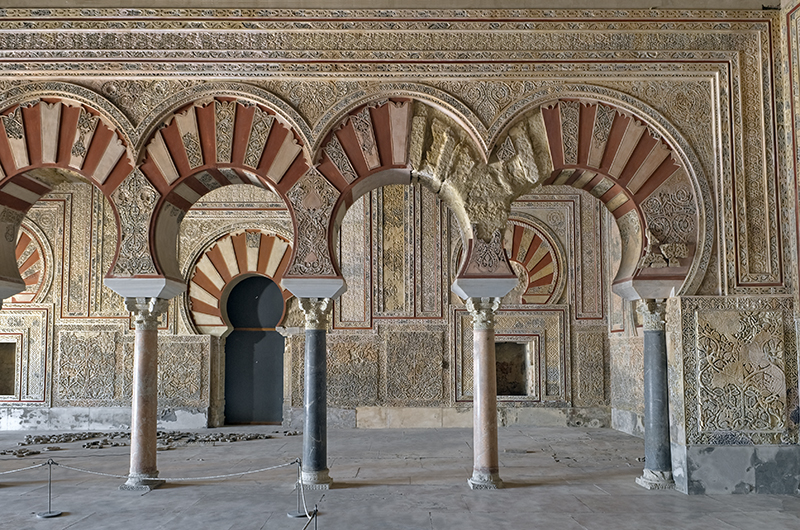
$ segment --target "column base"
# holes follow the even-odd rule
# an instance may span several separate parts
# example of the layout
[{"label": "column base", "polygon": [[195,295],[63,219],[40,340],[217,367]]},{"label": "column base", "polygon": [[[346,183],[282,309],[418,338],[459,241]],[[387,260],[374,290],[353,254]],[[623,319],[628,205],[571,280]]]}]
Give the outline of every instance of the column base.
[{"label": "column base", "polygon": [[314,490],[325,490],[330,489],[333,481],[329,475],[329,469],[325,469],[320,471],[310,471],[302,470],[301,475],[302,485],[305,489]]},{"label": "column base", "polygon": [[157,476],[145,475],[131,475],[125,483],[119,486],[119,490],[124,491],[148,492],[163,485],[166,481],[158,479]]},{"label": "column base", "polygon": [[472,490],[493,490],[503,488],[503,482],[500,478],[498,473],[486,473],[474,471],[472,477],[467,481],[469,486]]},{"label": "column base", "polygon": [[642,476],[635,479],[637,484],[649,490],[661,490],[674,489],[675,485],[671,471],[657,471],[644,468]]}]

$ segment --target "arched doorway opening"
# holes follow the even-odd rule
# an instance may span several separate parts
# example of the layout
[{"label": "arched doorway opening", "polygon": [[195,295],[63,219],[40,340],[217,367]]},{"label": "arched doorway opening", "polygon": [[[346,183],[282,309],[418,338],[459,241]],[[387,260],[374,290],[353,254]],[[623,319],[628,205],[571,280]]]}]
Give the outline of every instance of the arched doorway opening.
[{"label": "arched doorway opening", "polygon": [[235,285],[228,296],[226,307],[227,317],[234,330],[226,337],[225,350],[225,424],[280,424],[283,416],[283,372],[284,338],[274,329],[284,314],[284,300],[282,292],[276,283],[264,276],[250,276]]}]

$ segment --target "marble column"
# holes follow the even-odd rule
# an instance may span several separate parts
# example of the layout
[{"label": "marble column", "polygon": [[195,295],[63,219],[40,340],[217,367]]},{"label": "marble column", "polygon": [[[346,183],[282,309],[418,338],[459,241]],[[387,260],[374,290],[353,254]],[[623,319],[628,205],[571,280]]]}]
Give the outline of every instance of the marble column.
[{"label": "marble column", "polygon": [[121,490],[148,491],[161,485],[164,481],[158,480],[157,457],[158,353],[158,329],[159,316],[167,310],[168,300],[157,298],[125,298],[126,307],[134,316],[135,330],[131,425],[130,468],[129,477],[126,483],[120,486]]},{"label": "marble column", "polygon": [[488,298],[467,298],[465,304],[473,319],[474,368],[473,375],[473,413],[474,417],[473,436],[473,473],[468,483],[471,489],[496,489],[502,487],[502,481],[499,476],[498,436],[497,419],[497,393],[494,318],[502,299],[494,297]]},{"label": "marble column", "polygon": [[328,489],[332,482],[327,465],[327,359],[326,336],[332,304],[331,298],[299,298],[299,304],[305,315],[305,339],[304,422],[302,468],[302,479],[304,486],[313,489]]},{"label": "marble column", "polygon": [[645,464],[642,476],[636,479],[636,483],[648,489],[670,489],[674,487],[674,482],[672,477],[669,424],[666,334],[665,329],[665,302],[650,299],[640,301],[638,309],[643,318],[644,336],[644,390],[645,412],[644,426],[645,430]]}]

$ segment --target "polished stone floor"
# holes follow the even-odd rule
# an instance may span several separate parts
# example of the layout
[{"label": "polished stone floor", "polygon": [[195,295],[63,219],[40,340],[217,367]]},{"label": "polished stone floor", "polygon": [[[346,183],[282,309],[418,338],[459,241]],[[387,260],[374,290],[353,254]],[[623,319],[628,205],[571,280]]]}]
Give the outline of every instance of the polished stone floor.
[{"label": "polished stone floor", "polygon": [[[800,529],[800,496],[742,495],[689,497],[673,491],[646,491],[633,483],[642,468],[643,445],[640,439],[606,429],[500,428],[501,474],[507,489],[492,491],[470,491],[466,483],[471,471],[471,429],[381,430],[333,430],[329,432],[329,462],[336,487],[327,491],[306,491],[308,506],[319,505],[317,528],[324,530],[539,529],[661,529]],[[192,529],[302,529],[306,520],[288,518],[286,513],[295,509],[295,466],[221,480],[170,483],[147,494],[118,491],[119,479],[53,467],[52,508],[65,513],[55,519],[37,519],[35,512],[47,511],[47,467],[0,476],[0,526],[3,530],[48,529]],[[198,477],[254,470],[292,461],[301,453],[302,437],[277,433],[269,439],[200,445],[179,440],[159,455],[159,467],[162,477]],[[127,473],[128,447],[82,448],[85,442],[59,443],[60,450],[22,457],[0,455],[0,473],[41,463],[50,458],[66,466],[119,475]],[[0,451],[16,448],[27,432],[0,431]],[[200,432],[273,433],[274,427],[231,427]],[[42,450],[44,445],[30,445],[27,449]]]}]

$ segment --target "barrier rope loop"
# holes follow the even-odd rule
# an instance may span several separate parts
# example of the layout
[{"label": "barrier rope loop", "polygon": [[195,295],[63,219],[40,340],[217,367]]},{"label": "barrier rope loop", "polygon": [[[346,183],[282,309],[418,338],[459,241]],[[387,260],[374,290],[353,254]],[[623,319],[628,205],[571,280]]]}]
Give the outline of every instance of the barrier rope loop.
[{"label": "barrier rope loop", "polygon": [[[300,463],[300,459],[295,459],[294,461],[264,468],[236,473],[199,477],[158,477],[159,480],[172,481],[177,481],[210,480],[227,478],[251,474],[287,467]],[[10,471],[0,472],[0,475],[10,474],[46,466],[51,464],[59,466],[64,469],[95,475],[113,478],[128,479],[130,475],[121,475],[94,471],[62,464],[51,459],[46,462]]]}]

